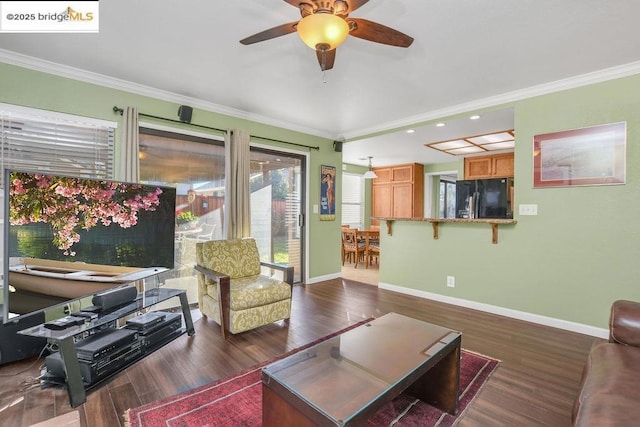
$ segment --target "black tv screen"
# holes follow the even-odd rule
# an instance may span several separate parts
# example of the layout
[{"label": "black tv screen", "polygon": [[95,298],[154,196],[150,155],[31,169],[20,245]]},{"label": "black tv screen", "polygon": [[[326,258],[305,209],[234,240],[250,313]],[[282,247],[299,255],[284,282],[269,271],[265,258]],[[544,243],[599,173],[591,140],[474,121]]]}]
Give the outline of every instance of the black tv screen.
[{"label": "black tv screen", "polygon": [[175,213],[176,190],[171,187],[49,174],[38,172],[5,170],[5,205],[4,292],[3,317],[6,322],[42,309],[150,276],[174,267]]}]

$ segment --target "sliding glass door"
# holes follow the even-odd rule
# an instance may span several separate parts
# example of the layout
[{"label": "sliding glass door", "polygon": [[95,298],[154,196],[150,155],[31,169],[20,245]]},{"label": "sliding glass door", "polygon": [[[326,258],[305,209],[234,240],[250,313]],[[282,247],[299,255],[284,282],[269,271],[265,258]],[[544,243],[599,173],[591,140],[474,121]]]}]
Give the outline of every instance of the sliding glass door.
[{"label": "sliding glass door", "polygon": [[[175,243],[175,267],[164,284],[173,287],[196,287],[194,270],[196,242],[224,238],[225,164],[224,141],[151,129],[140,128],[140,177],[143,182],[174,186],[177,190],[176,212],[177,224]],[[299,154],[289,153],[251,146],[250,157],[250,178],[252,235],[257,240],[262,260],[289,264],[294,266],[294,282],[303,281],[304,211],[305,156]]]},{"label": "sliding glass door", "polygon": [[302,282],[304,275],[304,208],[305,158],[300,155],[252,147],[250,156],[251,160],[251,180],[250,178],[252,235],[257,239],[262,260],[288,264],[294,266],[294,283]]},{"label": "sliding glass door", "polygon": [[185,289],[190,303],[197,303],[197,281],[194,267],[196,259],[195,246],[197,242],[222,238],[225,192],[224,141],[151,129],[140,128],[140,178],[142,182],[172,186],[176,188],[176,223],[174,259],[174,269],[158,277],[160,281],[165,287]]}]

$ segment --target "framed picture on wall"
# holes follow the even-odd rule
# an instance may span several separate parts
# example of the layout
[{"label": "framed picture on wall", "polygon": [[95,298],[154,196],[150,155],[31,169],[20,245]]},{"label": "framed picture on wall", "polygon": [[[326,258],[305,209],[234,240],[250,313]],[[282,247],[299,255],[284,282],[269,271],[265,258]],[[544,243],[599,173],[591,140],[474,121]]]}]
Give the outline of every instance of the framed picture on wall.
[{"label": "framed picture on wall", "polygon": [[321,165],[320,214],[320,220],[327,221],[331,221],[335,220],[335,196],[336,174],[336,168],[332,166]]},{"label": "framed picture on wall", "polygon": [[534,136],[534,188],[625,184],[626,175],[626,122],[622,122],[538,135]]}]

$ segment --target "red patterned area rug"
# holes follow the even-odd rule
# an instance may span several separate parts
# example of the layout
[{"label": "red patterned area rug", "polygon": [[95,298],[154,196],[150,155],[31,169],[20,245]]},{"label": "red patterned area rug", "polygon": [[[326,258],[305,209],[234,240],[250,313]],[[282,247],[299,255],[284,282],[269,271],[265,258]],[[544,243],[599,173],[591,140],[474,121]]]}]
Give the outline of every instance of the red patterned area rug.
[{"label": "red patterned area rug", "polygon": [[[126,427],[153,427],[160,426],[171,427],[198,426],[262,426],[262,402],[261,369],[268,364],[367,322],[369,319],[289,352],[277,358],[215,382],[171,397],[136,408],[127,410],[125,414]],[[462,349],[461,357],[459,412],[457,416],[450,415],[404,393],[380,409],[368,422],[368,426],[450,426],[454,424],[475,397],[499,364],[498,360]]]}]

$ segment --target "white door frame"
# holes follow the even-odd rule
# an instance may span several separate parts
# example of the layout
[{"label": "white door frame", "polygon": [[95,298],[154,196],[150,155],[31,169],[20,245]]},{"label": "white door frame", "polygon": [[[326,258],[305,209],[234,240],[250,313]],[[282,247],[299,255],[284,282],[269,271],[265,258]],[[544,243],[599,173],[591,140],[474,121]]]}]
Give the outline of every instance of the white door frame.
[{"label": "white door frame", "polygon": [[[434,181],[433,177],[443,175],[458,175],[459,171],[457,170],[449,170],[451,171],[425,172],[424,205],[424,217],[432,217],[433,212],[432,211],[433,181]],[[438,213],[433,217],[437,217]]]}]

